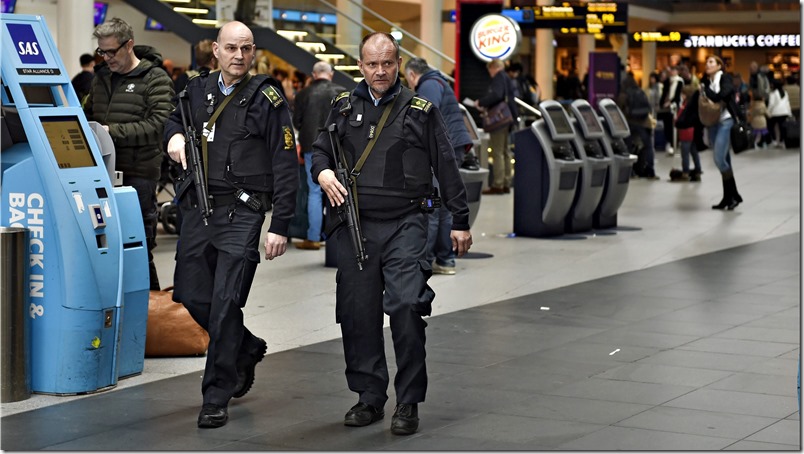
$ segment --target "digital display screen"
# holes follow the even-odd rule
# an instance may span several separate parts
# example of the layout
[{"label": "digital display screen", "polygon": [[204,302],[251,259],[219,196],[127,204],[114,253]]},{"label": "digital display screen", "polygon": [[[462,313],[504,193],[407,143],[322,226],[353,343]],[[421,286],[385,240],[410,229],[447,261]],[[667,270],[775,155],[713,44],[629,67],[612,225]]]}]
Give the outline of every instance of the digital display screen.
[{"label": "digital display screen", "polygon": [[545,109],[548,115],[550,121],[554,126],[556,134],[575,134],[563,108],[559,106],[550,106]]},{"label": "digital display screen", "polygon": [[165,27],[163,25],[152,18],[148,17],[146,20],[145,26],[145,30],[156,31],[166,31]]},{"label": "digital display screen", "polygon": [[587,129],[590,134],[603,133],[603,130],[601,126],[598,118],[591,106],[586,105],[577,106],[577,109],[580,113],[584,123]]},{"label": "digital display screen", "polygon": [[94,25],[97,26],[103,23],[105,20],[108,8],[108,3],[102,2],[94,2]]},{"label": "digital display screen", "polygon": [[0,9],[0,12],[5,13],[14,13],[15,11],[16,0],[2,0],[1,5],[2,5],[2,9]]},{"label": "digital display screen", "polygon": [[619,110],[616,105],[610,104],[606,104],[604,107],[608,114],[608,116],[612,123],[611,125],[612,132],[621,133],[627,133],[628,128]]},{"label": "digital display screen", "polygon": [[65,169],[97,166],[78,119],[75,115],[66,117],[41,117],[40,120],[54,156],[60,169]]}]

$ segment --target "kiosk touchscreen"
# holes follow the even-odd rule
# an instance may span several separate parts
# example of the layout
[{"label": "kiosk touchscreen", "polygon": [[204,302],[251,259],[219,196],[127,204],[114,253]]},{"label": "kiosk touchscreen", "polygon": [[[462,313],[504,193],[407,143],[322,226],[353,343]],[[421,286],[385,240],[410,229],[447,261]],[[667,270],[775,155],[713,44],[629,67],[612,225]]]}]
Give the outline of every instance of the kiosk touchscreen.
[{"label": "kiosk touchscreen", "polygon": [[604,152],[612,159],[601,200],[593,216],[593,223],[595,228],[611,228],[617,226],[617,212],[623,201],[627,192],[633,165],[636,161],[636,156],[629,153],[624,139],[630,135],[630,130],[624,115],[614,101],[607,98],[598,100],[598,109],[603,120],[605,135],[602,141]]},{"label": "kiosk touchscreen", "polygon": [[583,163],[580,173],[576,195],[571,208],[565,220],[565,229],[569,232],[578,232],[591,230],[593,226],[593,215],[600,202],[605,186],[606,178],[612,159],[604,153],[602,141],[605,135],[602,125],[592,107],[586,100],[579,99],[572,102],[570,109],[573,115],[573,124],[580,133],[575,136],[575,148],[581,156]]},{"label": "kiosk touchscreen", "polygon": [[564,234],[564,220],[572,204],[576,191],[578,174],[583,161],[574,146],[575,131],[565,110],[557,101],[547,100],[538,105],[543,118],[532,123],[531,127],[515,132],[514,138],[517,155],[515,163],[514,196],[514,233],[521,236],[542,237]]},{"label": "kiosk touchscreen", "polygon": [[[32,392],[66,394],[93,392],[117,385],[120,355],[124,353],[120,345],[124,306],[136,301],[126,299],[123,271],[127,251],[144,248],[144,238],[121,225],[120,205],[99,149],[44,20],[41,16],[2,14],[0,18],[3,123],[14,124],[11,144],[2,144],[2,225],[24,227],[30,230],[29,305],[28,309],[31,337],[30,364]],[[143,263],[132,262],[128,280],[137,279],[144,264],[147,290],[147,257]],[[140,212],[135,196],[132,203],[125,203],[125,209]],[[142,227],[141,216],[131,216],[133,224]],[[137,291],[143,285],[139,280],[127,287]],[[136,321],[132,310],[130,320]],[[144,304],[147,309],[147,291]]]}]

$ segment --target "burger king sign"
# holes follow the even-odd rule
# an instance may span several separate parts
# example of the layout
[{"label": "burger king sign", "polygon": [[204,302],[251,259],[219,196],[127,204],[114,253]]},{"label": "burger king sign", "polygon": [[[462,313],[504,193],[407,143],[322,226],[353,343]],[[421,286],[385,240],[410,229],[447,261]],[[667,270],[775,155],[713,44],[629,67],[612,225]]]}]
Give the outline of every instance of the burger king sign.
[{"label": "burger king sign", "polygon": [[470,35],[470,46],[475,55],[480,59],[487,62],[493,59],[505,60],[511,57],[516,51],[521,39],[521,32],[517,23],[513,20],[505,16],[498,14],[488,14],[479,18],[472,27]]}]

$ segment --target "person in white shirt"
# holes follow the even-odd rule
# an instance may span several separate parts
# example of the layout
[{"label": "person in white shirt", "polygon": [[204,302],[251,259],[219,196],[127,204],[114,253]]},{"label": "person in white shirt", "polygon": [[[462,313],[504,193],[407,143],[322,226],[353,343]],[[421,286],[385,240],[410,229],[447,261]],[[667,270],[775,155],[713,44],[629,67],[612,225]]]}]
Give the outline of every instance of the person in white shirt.
[{"label": "person in white shirt", "polygon": [[768,119],[768,129],[769,133],[774,139],[772,143],[772,147],[785,148],[784,141],[786,137],[786,132],[784,123],[786,118],[792,116],[792,111],[790,103],[790,97],[783,88],[783,82],[779,79],[774,79],[771,83],[773,88],[770,93],[768,99],[767,113]]}]

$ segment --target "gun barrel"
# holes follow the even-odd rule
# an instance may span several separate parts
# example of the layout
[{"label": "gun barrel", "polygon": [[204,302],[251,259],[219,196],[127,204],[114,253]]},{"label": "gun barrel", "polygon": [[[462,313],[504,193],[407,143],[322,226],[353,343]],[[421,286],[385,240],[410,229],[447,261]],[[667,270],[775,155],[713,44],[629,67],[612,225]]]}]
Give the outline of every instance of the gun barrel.
[{"label": "gun barrel", "polygon": [[187,118],[184,103],[189,102],[186,90],[183,90],[179,96],[179,107],[185,134],[187,156],[191,164],[194,185],[196,190],[196,197],[199,209],[204,225],[207,225],[208,219],[211,215],[213,210],[210,203],[210,199],[201,157],[197,145],[197,136],[194,128]]},{"label": "gun barrel", "polygon": [[338,210],[339,216],[345,216],[346,227],[348,231],[359,270],[363,270],[363,263],[368,258],[365,252],[363,235],[361,230],[355,201],[357,196],[348,172],[342,159],[342,151],[340,141],[337,132],[337,125],[334,123],[327,128],[332,146],[336,165],[336,169],[335,173],[338,180],[347,190],[345,201]]}]

